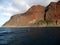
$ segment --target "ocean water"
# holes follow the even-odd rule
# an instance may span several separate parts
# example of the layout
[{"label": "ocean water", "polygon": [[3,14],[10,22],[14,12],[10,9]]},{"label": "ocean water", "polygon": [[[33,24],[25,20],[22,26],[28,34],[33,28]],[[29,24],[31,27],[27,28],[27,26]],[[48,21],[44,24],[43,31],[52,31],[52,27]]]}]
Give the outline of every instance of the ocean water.
[{"label": "ocean water", "polygon": [[28,27],[30,28],[26,27],[28,28],[0,28],[0,45],[60,45],[60,28],[58,27]]}]

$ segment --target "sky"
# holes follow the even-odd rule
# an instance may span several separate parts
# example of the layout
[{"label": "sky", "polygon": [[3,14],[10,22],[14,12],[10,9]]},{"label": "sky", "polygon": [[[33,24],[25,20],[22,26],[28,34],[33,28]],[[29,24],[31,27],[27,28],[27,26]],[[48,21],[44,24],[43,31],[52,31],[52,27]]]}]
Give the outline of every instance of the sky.
[{"label": "sky", "polygon": [[59,0],[0,0],[0,27],[10,19],[10,17],[14,15],[15,14],[21,13],[19,14],[24,13],[32,6],[35,5],[39,5],[46,6],[51,2],[57,2]]}]

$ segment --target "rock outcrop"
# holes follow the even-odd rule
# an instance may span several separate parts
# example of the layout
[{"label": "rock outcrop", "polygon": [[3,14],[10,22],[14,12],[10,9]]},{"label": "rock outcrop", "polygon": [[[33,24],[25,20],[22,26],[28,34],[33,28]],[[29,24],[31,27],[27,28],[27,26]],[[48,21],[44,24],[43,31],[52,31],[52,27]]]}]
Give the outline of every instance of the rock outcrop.
[{"label": "rock outcrop", "polygon": [[60,23],[60,1],[58,2],[52,2],[48,5],[50,6],[47,6],[45,14],[45,20],[51,20],[56,22],[57,23],[55,24]]},{"label": "rock outcrop", "polygon": [[44,6],[36,5],[34,6],[32,6],[27,12],[23,14],[19,14],[12,16],[10,20],[3,25],[4,26],[28,26],[32,25],[38,21],[40,20],[44,20],[45,7]]}]

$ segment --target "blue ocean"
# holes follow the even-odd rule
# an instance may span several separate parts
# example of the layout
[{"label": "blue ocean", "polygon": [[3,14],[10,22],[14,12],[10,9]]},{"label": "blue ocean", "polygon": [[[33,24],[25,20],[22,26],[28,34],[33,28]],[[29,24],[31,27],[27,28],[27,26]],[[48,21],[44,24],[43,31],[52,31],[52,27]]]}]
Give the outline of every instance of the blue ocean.
[{"label": "blue ocean", "polygon": [[0,45],[60,45],[60,28],[58,27],[30,27],[22,28],[24,27],[20,28],[5,28],[1,27],[0,30]]}]

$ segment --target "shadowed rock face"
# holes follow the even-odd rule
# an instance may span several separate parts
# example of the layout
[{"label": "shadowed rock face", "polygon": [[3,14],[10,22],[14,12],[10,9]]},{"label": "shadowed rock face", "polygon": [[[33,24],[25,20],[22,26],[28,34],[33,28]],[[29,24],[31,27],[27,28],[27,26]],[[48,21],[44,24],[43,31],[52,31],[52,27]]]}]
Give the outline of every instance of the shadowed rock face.
[{"label": "shadowed rock face", "polygon": [[31,25],[35,23],[36,23],[36,21],[40,20],[44,20],[44,15],[45,7],[44,6],[36,5],[34,6],[32,6],[27,12],[23,14],[19,14],[12,16],[10,20],[6,23],[5,22],[4,26],[24,26]]},{"label": "shadowed rock face", "polygon": [[59,24],[60,20],[60,1],[58,2],[51,2],[49,6],[48,5],[48,10],[46,12],[46,20],[50,20],[57,21]]}]

